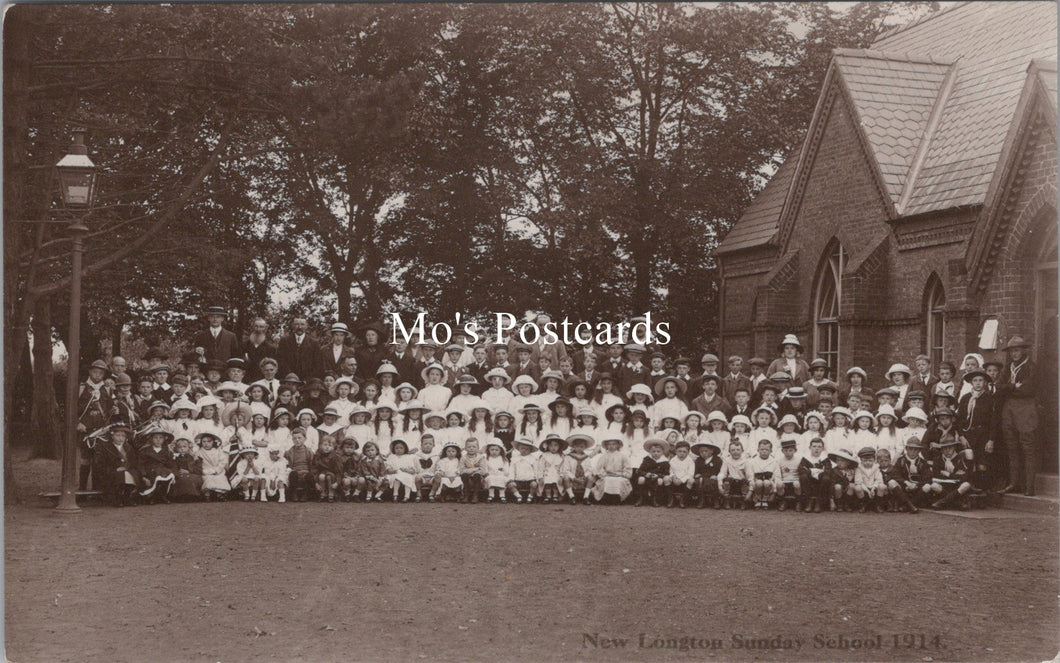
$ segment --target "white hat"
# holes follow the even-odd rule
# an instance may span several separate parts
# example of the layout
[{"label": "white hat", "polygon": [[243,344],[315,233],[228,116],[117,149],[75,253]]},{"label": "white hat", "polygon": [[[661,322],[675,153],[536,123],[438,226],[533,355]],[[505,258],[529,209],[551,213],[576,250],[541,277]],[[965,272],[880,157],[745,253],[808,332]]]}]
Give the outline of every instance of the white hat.
[{"label": "white hat", "polygon": [[484,379],[487,381],[495,377],[499,377],[504,379],[504,384],[506,385],[512,381],[511,378],[503,368],[496,367],[485,373]]},{"label": "white hat", "polygon": [[815,410],[808,412],[804,415],[804,422],[807,423],[811,418],[815,419],[824,426],[827,426],[827,422],[824,415],[820,412]]},{"label": "white hat", "polygon": [[432,418],[439,418],[445,421],[447,417],[445,411],[434,410],[432,411],[428,411],[423,417],[424,422]]},{"label": "white hat", "polygon": [[728,420],[725,416],[723,412],[719,410],[712,410],[708,415],[706,421],[708,424],[713,421],[719,421],[724,424],[728,425]]},{"label": "white hat", "polygon": [[373,404],[369,409],[374,412],[383,409],[389,409],[392,413],[397,411],[397,405],[392,399],[382,399],[378,402]]},{"label": "white hat", "polygon": [[298,411],[295,417],[296,420],[300,420],[300,419],[303,414],[307,414],[311,415],[313,422],[316,422],[318,418],[314,410],[310,408],[303,408]]},{"label": "white hat", "polygon": [[641,383],[636,383],[628,390],[626,395],[631,401],[635,394],[641,394],[648,397],[648,402],[654,402],[654,396],[651,389],[647,384]]},{"label": "white hat", "polygon": [[240,394],[244,391],[236,382],[232,381],[225,381],[220,384],[215,391],[219,394],[223,391],[231,391]]},{"label": "white hat", "polygon": [[403,413],[412,410],[418,410],[424,412],[430,411],[421,401],[414,399],[409,401],[401,403],[398,407],[398,411]]},{"label": "white hat", "polygon": [[363,405],[359,403],[355,403],[351,409],[348,415],[348,419],[352,422],[353,416],[357,414],[371,414],[371,412],[368,408]]},{"label": "white hat", "polygon": [[899,363],[895,363],[887,370],[886,376],[889,380],[893,373],[904,373],[908,379],[911,375],[911,371],[907,365]]},{"label": "white hat", "polygon": [[859,374],[863,379],[867,378],[867,373],[861,367],[854,366],[846,371],[846,375],[849,376],[853,374]]},{"label": "white hat", "polygon": [[196,404],[200,412],[204,408],[209,406],[218,407],[221,405],[221,401],[215,396],[207,394],[207,395],[201,397]]},{"label": "white hat", "polygon": [[782,350],[784,345],[793,345],[797,348],[799,352],[803,352],[803,347],[795,334],[786,334],[783,339],[778,345],[778,349]]},{"label": "white hat", "polygon": [[251,416],[264,416],[267,422],[271,417],[271,409],[267,403],[261,402],[255,402],[250,404]]},{"label": "white hat", "polygon": [[332,333],[340,332],[349,335],[349,330],[348,326],[344,323],[340,322],[335,322],[337,323],[333,323],[329,331]]},{"label": "white hat", "polygon": [[440,363],[436,362],[432,362],[422,369],[421,373],[421,377],[424,383],[428,383],[427,377],[429,372],[434,369],[441,371],[442,375],[445,376],[445,369]]},{"label": "white hat", "polygon": [[794,415],[789,413],[783,416],[778,423],[778,428],[779,428],[788,423],[795,424],[798,428],[799,424],[797,419]]},{"label": "white hat", "polygon": [[654,446],[659,446],[665,452],[669,446],[667,441],[664,438],[657,434],[646,438],[642,443],[642,447],[645,452],[650,452],[650,448]]},{"label": "white hat", "polygon": [[399,373],[394,365],[388,361],[383,361],[380,365],[376,372],[376,375],[389,374],[395,375],[399,375]]},{"label": "white hat", "polygon": [[923,409],[916,407],[911,407],[904,413],[903,420],[907,422],[914,420],[926,423],[929,419]]},{"label": "white hat", "polygon": [[683,419],[683,422],[687,427],[688,419],[693,416],[699,417],[701,421],[706,417],[700,411],[692,409],[694,410],[689,410]]},{"label": "white hat", "polygon": [[337,388],[340,384],[346,384],[352,387],[357,383],[353,379],[347,376],[342,376],[337,379],[333,385]]},{"label": "white hat", "polygon": [[841,414],[845,416],[852,422],[853,420],[853,415],[850,410],[843,406],[839,406],[832,409],[830,414],[833,416],[837,414]]},{"label": "white hat", "polygon": [[871,421],[875,421],[874,415],[870,412],[866,410],[859,410],[854,413],[853,412],[852,421],[856,421],[861,418],[867,418]]},{"label": "white hat", "polygon": [[746,415],[742,414],[735,414],[729,424],[730,430],[737,424],[744,424],[748,429],[752,429],[752,424],[750,420]]},{"label": "white hat", "polygon": [[523,384],[527,384],[531,386],[532,391],[536,391],[538,388],[538,384],[529,375],[523,374],[516,377],[512,384],[511,389],[514,393],[518,387]]},{"label": "white hat", "polygon": [[586,406],[582,406],[578,408],[575,417],[588,416],[592,416],[598,420],[599,418],[598,414],[590,407]]},{"label": "white hat", "polygon": [[893,417],[897,417],[894,408],[889,404],[881,404],[878,408],[876,415],[877,422],[880,416],[887,415]]},{"label": "white hat", "polygon": [[394,387],[395,393],[399,393],[402,389],[410,389],[412,392],[412,398],[415,399],[418,395],[418,389],[410,383],[404,382]]},{"label": "white hat", "polygon": [[171,412],[176,412],[179,410],[186,409],[191,411],[193,418],[199,412],[200,408],[194,403],[186,397],[182,397],[173,403],[170,409]]}]

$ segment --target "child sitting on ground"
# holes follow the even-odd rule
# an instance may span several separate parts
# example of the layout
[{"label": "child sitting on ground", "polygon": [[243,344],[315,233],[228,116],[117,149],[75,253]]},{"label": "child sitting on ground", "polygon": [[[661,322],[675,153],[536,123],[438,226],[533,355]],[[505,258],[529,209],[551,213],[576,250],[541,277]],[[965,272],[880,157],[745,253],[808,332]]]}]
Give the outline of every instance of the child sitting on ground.
[{"label": "child sitting on ground", "polygon": [[482,491],[485,479],[488,473],[488,468],[486,464],[486,457],[479,452],[479,440],[474,437],[469,437],[465,442],[464,451],[460,459],[459,473],[464,486],[464,492],[463,501],[476,504]]},{"label": "child sitting on ground", "polygon": [[669,461],[664,455],[667,445],[666,440],[661,437],[649,437],[642,445],[649,455],[643,459],[637,472],[638,496],[634,506],[639,506],[645,503],[655,506],[660,506],[660,498],[669,484],[670,466]]},{"label": "child sitting on ground", "polygon": [[778,511],[786,511],[790,503],[794,503],[797,512],[802,510],[801,495],[801,489],[799,481],[799,470],[802,460],[796,453],[798,442],[794,437],[787,437],[781,441],[781,457],[777,461],[780,472],[776,485],[776,494],[779,501]]},{"label": "child sitting on ground", "polygon": [[808,512],[820,513],[823,504],[826,508],[829,504],[831,488],[828,484],[827,478],[832,466],[824,452],[825,445],[822,437],[814,437],[809,443],[808,449],[809,453],[801,458],[799,469],[799,483],[804,502],[803,509]]},{"label": "child sitting on ground", "polygon": [[670,466],[669,483],[671,491],[668,502],[668,507],[673,507],[676,501],[678,505],[682,509],[686,507],[686,501],[695,484],[695,459],[690,456],[690,445],[687,440],[683,439],[677,442],[675,456],[668,461]]},{"label": "child sitting on ground", "polygon": [[695,479],[697,484],[699,497],[698,508],[703,508],[709,504],[716,509],[721,509],[721,499],[717,477],[721,470],[723,462],[719,455],[720,447],[709,439],[702,439],[691,447],[692,452],[697,455],[695,463]]},{"label": "child sitting on ground", "polygon": [[386,460],[387,479],[392,491],[392,501],[397,502],[399,498],[399,493],[404,492],[404,502],[409,502],[414,494],[418,494],[416,479],[419,464],[416,457],[409,454],[407,444],[403,438],[398,437],[390,442],[390,454]]},{"label": "child sitting on ground", "polygon": [[762,509],[768,509],[775,492],[775,486],[780,474],[780,469],[776,459],[772,457],[772,441],[768,439],[760,439],[758,446],[758,455],[748,460],[748,473],[753,481],[753,492],[755,503],[755,508]]},{"label": "child sitting on ground", "polygon": [[[306,500],[314,485],[313,475],[314,459],[314,454],[306,445],[306,431],[300,427],[292,430],[292,447],[284,455],[289,467],[288,484],[291,489],[293,501],[301,502]],[[321,439],[331,436],[325,435]]]},{"label": "child sitting on ground", "polygon": [[358,468],[358,487],[363,493],[365,502],[381,502],[386,484],[386,470],[385,463],[379,454],[378,446],[374,441],[363,444],[362,451],[363,455],[360,460]]},{"label": "child sitting on ground", "polygon": [[516,503],[531,503],[538,487],[536,458],[532,455],[536,448],[532,440],[524,437],[516,440],[510,464],[510,475],[508,485],[508,489]]},{"label": "child sitting on ground", "polygon": [[339,483],[343,473],[343,459],[340,453],[335,450],[335,438],[331,436],[324,436],[320,441],[320,448],[313,461],[313,474],[316,479],[316,488],[319,495],[319,501],[335,502]]},{"label": "child sitting on ground", "polygon": [[503,503],[507,501],[505,494],[509,472],[508,461],[505,455],[505,450],[503,442],[499,438],[495,438],[486,445],[486,462],[487,476],[486,480],[487,494],[487,503],[491,503],[497,500]]},{"label": "child sitting on ground", "polygon": [[563,462],[562,452],[566,447],[566,441],[557,434],[549,433],[540,445],[541,454],[538,458],[537,474],[540,478],[539,491],[543,503],[559,502],[560,494],[560,468]]},{"label": "child sitting on ground", "polygon": [[463,486],[459,471],[461,450],[460,445],[454,441],[447,441],[442,447],[442,455],[437,465],[437,472],[433,489],[427,500],[434,503],[439,497],[443,501],[448,501],[460,493]]},{"label": "child sitting on ground", "polygon": [[260,501],[267,501],[271,497],[278,497],[277,502],[286,503],[286,491],[288,483],[289,471],[288,462],[282,455],[282,447],[277,443],[271,443],[267,450],[267,458],[261,462],[260,472],[262,476],[263,488],[260,493]]},{"label": "child sitting on ground", "polygon": [[750,478],[748,464],[746,459],[742,457],[743,451],[743,446],[738,439],[734,439],[729,446],[729,456],[724,460],[722,468],[718,475],[719,489],[725,502],[725,509],[731,509],[736,506],[744,510],[751,499]]},{"label": "child sitting on ground", "polygon": [[602,442],[604,450],[599,456],[596,463],[595,475],[597,479],[593,489],[593,495],[597,502],[601,502],[610,497],[618,504],[625,500],[633,492],[629,479],[632,473],[628,455],[622,452],[623,440],[615,434],[606,434]]}]

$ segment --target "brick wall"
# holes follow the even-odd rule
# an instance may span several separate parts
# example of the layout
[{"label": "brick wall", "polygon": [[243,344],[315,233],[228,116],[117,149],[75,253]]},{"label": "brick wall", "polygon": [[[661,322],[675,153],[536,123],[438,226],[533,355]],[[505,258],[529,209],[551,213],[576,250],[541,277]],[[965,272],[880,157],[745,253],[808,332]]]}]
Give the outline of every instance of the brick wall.
[{"label": "brick wall", "polygon": [[[969,235],[976,231],[981,209],[977,206],[889,222],[885,202],[843,96],[833,95],[819,149],[814,155],[801,202],[794,217],[788,245],[780,248],[783,253],[799,252],[795,272],[778,292],[768,286],[764,272],[726,279],[724,296],[723,353],[774,357],[777,343],[785,331],[797,332],[807,349],[807,359],[812,358],[812,286],[829,242],[836,237],[848,254],[849,268],[842,281],[840,368],[858,365],[869,372],[871,384],[882,384],[884,371],[894,360],[912,364],[913,357],[927,350],[925,290],[933,274],[939,276],[947,296],[944,358],[958,363],[966,352],[975,350],[981,319],[994,314],[1000,317],[1002,340],[1015,329],[1029,336],[1033,334],[1035,273],[1029,252],[1040,250],[1047,227],[1055,229],[1049,240],[1055,245],[1056,145],[1052,131],[1039,131],[1040,140],[1027,150],[1027,163],[1011,226],[984,297],[968,293],[969,276],[964,261]],[[751,321],[752,306],[757,299],[757,320]],[[737,255],[722,258],[729,265]]]}]

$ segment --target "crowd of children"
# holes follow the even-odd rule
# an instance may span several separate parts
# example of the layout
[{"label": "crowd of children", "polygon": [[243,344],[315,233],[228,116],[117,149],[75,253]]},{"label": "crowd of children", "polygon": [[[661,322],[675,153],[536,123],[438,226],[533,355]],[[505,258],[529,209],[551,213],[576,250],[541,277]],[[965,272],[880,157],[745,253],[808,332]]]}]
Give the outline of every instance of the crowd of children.
[{"label": "crowd of children", "polygon": [[690,359],[671,359],[635,343],[579,355],[580,365],[565,353],[557,370],[543,351],[536,366],[527,360],[535,348],[513,345],[519,363],[507,362],[508,347],[447,345],[442,362],[430,353],[415,376],[384,356],[370,378],[330,373],[304,382],[294,373],[277,380],[275,359],[261,359],[262,379],[244,384],[245,359],[231,359],[223,381],[217,365],[192,365],[168,384],[169,367],[161,362],[147,370],[134,396],[128,374],[106,375],[106,363],[94,362],[82,394],[83,451],[95,485],[118,505],[175,500],[426,502],[605,503],[681,507],[795,510],[915,511],[925,506],[967,508],[972,495],[998,490],[1004,482],[1000,453],[1000,364],[970,353],[959,370],[947,362],[933,368],[927,356],[890,367],[883,388],[869,389],[867,373],[856,366],[845,371],[842,386],[830,379],[831,368],[825,360],[802,361],[799,340],[789,334],[772,364],[760,359],[730,358],[726,375],[717,373],[718,357],[704,355],[701,375],[692,376]]}]

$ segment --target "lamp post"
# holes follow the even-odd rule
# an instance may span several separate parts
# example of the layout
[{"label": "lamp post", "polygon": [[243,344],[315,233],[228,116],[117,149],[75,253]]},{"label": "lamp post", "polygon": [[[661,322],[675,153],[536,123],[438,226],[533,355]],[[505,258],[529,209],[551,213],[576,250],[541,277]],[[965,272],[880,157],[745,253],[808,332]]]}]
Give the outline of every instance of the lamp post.
[{"label": "lamp post", "polygon": [[[86,213],[77,215],[67,228],[72,236],[70,314],[67,344],[68,356],[66,395],[66,432],[62,466],[61,493],[55,512],[61,514],[77,514],[81,512],[76,502],[76,493],[78,478],[78,449],[79,445],[78,420],[80,333],[81,279],[83,247],[83,238],[88,229],[84,223]],[[73,142],[68,153],[55,165],[64,207],[75,212],[86,210],[91,206],[95,193],[97,174],[95,165],[88,156],[87,147],[84,142],[84,129],[73,130]]]}]

